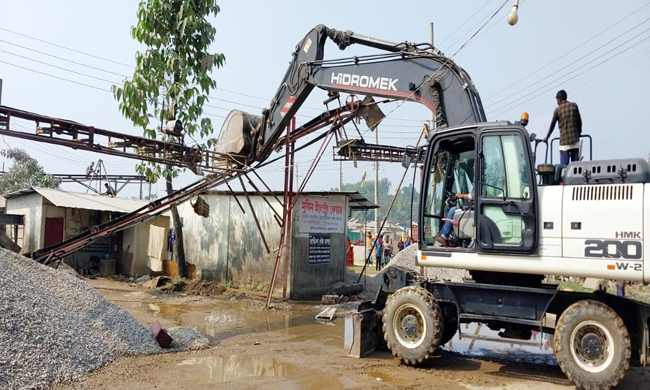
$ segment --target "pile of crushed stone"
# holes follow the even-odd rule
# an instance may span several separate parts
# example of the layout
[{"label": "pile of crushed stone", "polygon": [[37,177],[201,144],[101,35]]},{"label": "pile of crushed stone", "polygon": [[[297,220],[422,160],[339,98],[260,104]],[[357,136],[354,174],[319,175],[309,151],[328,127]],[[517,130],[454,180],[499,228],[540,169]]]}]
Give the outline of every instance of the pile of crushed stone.
[{"label": "pile of crushed stone", "polygon": [[181,327],[176,327],[174,328],[167,329],[168,333],[173,339],[171,346],[173,350],[197,350],[207,348],[210,344],[210,339],[202,333],[194,329]]},{"label": "pile of crushed stone", "polygon": [[[395,255],[387,265],[375,276],[368,276],[364,275],[359,282],[364,285],[364,291],[360,296],[364,299],[374,299],[375,296],[381,285],[382,280],[387,268],[391,266],[399,266],[417,271],[419,272],[419,267],[416,265],[418,244],[412,244]],[[450,268],[434,267],[424,267],[425,272],[425,276],[431,279],[446,280],[454,282],[462,282],[464,278],[470,278],[468,270]],[[349,274],[346,283],[355,282],[358,277],[356,274]]]},{"label": "pile of crushed stone", "polygon": [[[74,276],[43,265],[0,247],[0,389],[43,389],[60,382],[75,380],[108,363],[119,356],[157,353],[162,351],[155,340],[151,330],[139,323],[126,311],[107,300],[93,288]],[[197,347],[188,332],[179,334],[178,347]]]},{"label": "pile of crushed stone", "polygon": [[[425,276],[432,279],[447,280],[454,282],[462,282],[464,278],[469,278],[470,276],[467,270],[451,268],[435,267],[424,267],[425,272]],[[419,267],[416,266],[418,244],[413,244],[398,253],[388,264],[388,266],[395,265],[419,271]],[[383,275],[385,268],[379,273]]]}]

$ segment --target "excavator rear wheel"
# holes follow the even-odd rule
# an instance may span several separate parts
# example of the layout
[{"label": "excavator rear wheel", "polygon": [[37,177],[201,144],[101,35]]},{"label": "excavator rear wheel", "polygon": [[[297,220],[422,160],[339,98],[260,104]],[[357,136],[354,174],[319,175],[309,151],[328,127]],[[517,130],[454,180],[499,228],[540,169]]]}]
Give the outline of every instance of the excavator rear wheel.
[{"label": "excavator rear wheel", "polygon": [[383,315],[383,333],[388,348],[396,358],[409,365],[418,364],[431,357],[440,344],[443,333],[443,318],[441,310],[430,292],[421,287],[409,286],[398,290],[389,297]]},{"label": "excavator rear wheel", "polygon": [[554,346],[557,360],[563,372],[578,388],[588,390],[608,390],[616,386],[621,381],[629,367],[631,354],[631,343],[627,329],[623,321],[614,310],[601,302],[590,300],[582,300],[571,305],[564,311],[556,325],[554,340]]}]

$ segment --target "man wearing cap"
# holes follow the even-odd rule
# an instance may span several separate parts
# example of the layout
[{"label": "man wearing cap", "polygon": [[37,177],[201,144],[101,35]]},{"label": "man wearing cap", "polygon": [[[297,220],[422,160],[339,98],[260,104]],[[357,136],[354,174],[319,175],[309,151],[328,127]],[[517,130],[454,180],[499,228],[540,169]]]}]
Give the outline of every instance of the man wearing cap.
[{"label": "man wearing cap", "polygon": [[567,101],[567,94],[563,89],[556,93],[556,98],[558,106],[554,111],[552,121],[547,136],[544,138],[544,142],[547,142],[554,129],[557,121],[559,122],[560,134],[560,156],[561,164],[568,165],[570,161],[579,161],[579,140],[582,130],[582,122],[577,103]]}]

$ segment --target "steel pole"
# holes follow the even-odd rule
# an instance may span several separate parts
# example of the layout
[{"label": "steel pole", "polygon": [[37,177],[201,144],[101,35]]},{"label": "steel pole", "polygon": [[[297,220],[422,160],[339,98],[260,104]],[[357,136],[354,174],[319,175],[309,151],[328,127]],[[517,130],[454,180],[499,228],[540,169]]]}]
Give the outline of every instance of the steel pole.
[{"label": "steel pole", "polygon": [[[375,161],[375,183],[374,200],[375,204],[379,205],[378,184],[379,179],[378,172],[378,168],[379,164],[378,161]],[[375,226],[376,232],[378,232],[379,224],[379,210],[381,209],[375,209]],[[379,127],[375,128],[375,140],[376,144],[379,144],[378,137],[378,128]]]},{"label": "steel pole", "polygon": [[[432,51],[433,51],[434,43],[434,27],[433,22],[430,22],[430,43],[432,47]],[[431,110],[430,114],[430,118],[429,129],[433,129],[434,128],[435,116],[435,112]]]}]

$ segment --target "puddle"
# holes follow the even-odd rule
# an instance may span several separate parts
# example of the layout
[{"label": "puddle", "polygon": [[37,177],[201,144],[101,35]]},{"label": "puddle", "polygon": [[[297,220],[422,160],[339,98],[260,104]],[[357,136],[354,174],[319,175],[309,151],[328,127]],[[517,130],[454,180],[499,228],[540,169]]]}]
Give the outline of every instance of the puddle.
[{"label": "puddle", "polygon": [[388,383],[393,385],[402,386],[404,385],[404,380],[391,375],[384,372],[374,371],[369,371],[371,372],[364,373],[371,378],[375,379],[377,382],[381,382]]},{"label": "puddle", "polygon": [[[223,339],[242,334],[273,332],[288,335],[289,342],[316,342],[348,351],[352,340],[351,317],[346,319],[339,317],[330,322],[317,322],[307,309],[296,305],[291,312],[277,312],[243,308],[236,303],[216,301],[215,302],[194,304],[178,304],[150,303],[147,308],[153,313],[173,321],[178,326],[191,327],[217,340]],[[553,336],[541,333],[534,335],[535,345],[526,345],[471,339],[467,337],[461,337],[458,332],[452,340],[440,349],[468,356],[532,364],[557,365],[553,349]],[[475,324],[460,324],[463,336],[475,335],[478,327],[478,335],[498,338],[498,331],[492,331],[487,326]],[[375,376],[382,381],[391,383],[391,377],[384,374]],[[351,328],[346,332],[345,327]]]},{"label": "puddle", "polygon": [[292,383],[283,384],[283,389],[318,390],[340,390],[345,388],[335,376],[323,375],[317,372],[309,371],[299,372],[294,365],[280,362],[273,358],[265,356],[237,355],[232,355],[228,357],[215,356],[187,359],[178,364],[179,369],[189,381],[204,384],[216,384],[237,381],[255,377],[281,377],[290,378]]},{"label": "puddle", "polygon": [[280,363],[275,359],[263,356],[234,355],[227,357],[214,356],[206,357],[194,358],[182,361],[179,365],[189,379],[195,382],[212,384],[236,381],[244,378],[255,377],[285,377],[293,375],[295,368],[294,366],[286,363]]},{"label": "puddle", "polygon": [[160,304],[149,303],[148,306],[149,310],[156,314],[160,314],[172,316],[181,314],[186,313],[190,311],[187,306],[180,305],[176,305]]},{"label": "puddle", "polygon": [[[536,345],[525,345],[507,342],[499,342],[484,340],[476,340],[465,337],[461,337],[458,332],[451,341],[442,347],[443,350],[454,352],[469,356],[482,357],[498,360],[509,361],[514,361],[521,363],[552,365],[557,365],[553,348],[553,335],[538,333],[534,335],[532,341],[536,342]],[[494,331],[483,325],[473,323],[471,324],[461,324],[461,329],[463,336],[473,335],[477,334],[477,328],[479,336],[483,336],[498,337],[498,331]]]},{"label": "puddle", "polygon": [[178,326],[184,326],[193,328],[217,340],[241,334],[273,332],[290,335],[289,340],[295,342],[311,341],[316,340],[325,345],[344,348],[344,333],[343,318],[338,318],[330,322],[319,322],[314,319],[314,315],[308,314],[306,309],[297,306],[292,312],[277,312],[254,309],[243,309],[234,302],[216,302],[187,305],[181,304],[149,303],[146,308],[157,316],[163,317],[174,322]]}]

